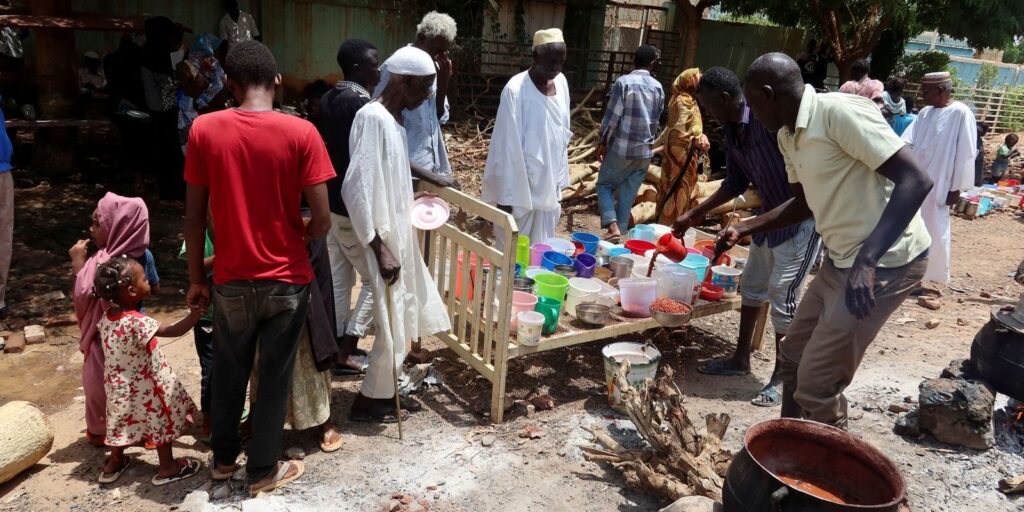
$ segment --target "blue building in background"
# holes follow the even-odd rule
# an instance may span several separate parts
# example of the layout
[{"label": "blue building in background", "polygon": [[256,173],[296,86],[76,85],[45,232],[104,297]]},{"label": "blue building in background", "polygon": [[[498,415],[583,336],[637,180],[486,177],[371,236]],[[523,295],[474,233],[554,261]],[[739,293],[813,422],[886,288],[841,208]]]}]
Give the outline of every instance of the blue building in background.
[{"label": "blue building in background", "polygon": [[905,47],[905,54],[910,55],[925,51],[941,51],[951,56],[950,68],[955,69],[957,77],[966,84],[976,84],[981,74],[982,66],[986,64],[991,64],[997,68],[997,74],[987,87],[998,87],[1024,85],[1024,73],[1021,66],[1001,62],[1002,50],[989,50],[977,51],[969,46],[966,41],[949,38],[935,32],[926,32],[911,39]]}]

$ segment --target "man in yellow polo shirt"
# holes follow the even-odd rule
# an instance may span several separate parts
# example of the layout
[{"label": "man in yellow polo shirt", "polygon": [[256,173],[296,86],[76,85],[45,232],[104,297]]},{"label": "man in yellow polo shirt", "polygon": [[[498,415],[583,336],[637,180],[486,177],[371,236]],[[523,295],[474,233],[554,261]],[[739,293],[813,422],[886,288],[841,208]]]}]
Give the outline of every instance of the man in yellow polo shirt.
[{"label": "man in yellow polo shirt", "polygon": [[783,383],[783,417],[800,417],[845,428],[847,420],[847,403],[842,391],[850,384],[866,350],[886,321],[924,276],[930,239],[918,211],[933,183],[918,166],[910,150],[891,129],[872,100],[844,94],[819,94],[802,82],[799,65],[783,53],[771,53],[758,58],[748,69],[743,92],[755,117],[770,131],[776,131],[795,197],[771,211],[734,226],[720,234],[720,248],[732,247],[743,236],[795,224],[813,216],[829,255],[804,295],[792,324],[779,348]]}]

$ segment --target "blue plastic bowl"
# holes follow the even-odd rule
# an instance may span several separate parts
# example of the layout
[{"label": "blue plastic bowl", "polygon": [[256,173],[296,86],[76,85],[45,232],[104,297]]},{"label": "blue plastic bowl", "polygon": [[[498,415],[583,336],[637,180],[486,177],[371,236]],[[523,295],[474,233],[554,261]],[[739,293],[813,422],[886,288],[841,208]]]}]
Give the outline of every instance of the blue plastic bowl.
[{"label": "blue plastic bowl", "polygon": [[573,259],[558,251],[545,251],[542,256],[542,266],[552,272],[557,265],[574,265]]},{"label": "blue plastic bowl", "polygon": [[572,235],[572,241],[582,244],[586,253],[591,255],[595,255],[600,241],[600,237],[594,234],[582,232],[577,232]]}]

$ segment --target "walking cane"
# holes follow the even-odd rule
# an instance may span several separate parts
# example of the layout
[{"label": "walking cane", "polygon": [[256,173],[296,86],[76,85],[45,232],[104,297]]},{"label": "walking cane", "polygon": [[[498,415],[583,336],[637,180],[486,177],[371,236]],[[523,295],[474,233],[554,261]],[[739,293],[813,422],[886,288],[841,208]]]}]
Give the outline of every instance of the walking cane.
[{"label": "walking cane", "polygon": [[[395,358],[395,346],[398,341],[392,336],[392,351],[390,364],[391,364],[395,397],[396,415],[398,421],[399,441],[403,440],[402,412],[400,403],[398,382],[397,369]],[[390,284],[385,283],[386,295],[385,299],[389,334],[393,333],[392,323],[391,288]]]}]

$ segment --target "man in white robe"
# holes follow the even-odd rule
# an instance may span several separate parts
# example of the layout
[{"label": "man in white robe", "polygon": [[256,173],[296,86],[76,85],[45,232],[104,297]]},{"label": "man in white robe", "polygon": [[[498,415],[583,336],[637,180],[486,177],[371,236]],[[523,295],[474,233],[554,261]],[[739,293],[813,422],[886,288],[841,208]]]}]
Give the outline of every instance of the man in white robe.
[{"label": "man in white robe", "polygon": [[921,214],[932,240],[927,271],[924,278],[942,284],[948,284],[951,247],[949,207],[956,204],[962,191],[968,190],[973,186],[975,161],[977,154],[976,140],[977,130],[974,114],[966,105],[952,99],[953,84],[948,72],[926,74],[921,83],[921,93],[927,106],[920,111],[917,118],[902,135],[903,140],[910,144],[917,160],[935,184],[921,208]]},{"label": "man in white robe", "polygon": [[[415,108],[429,97],[436,70],[432,58],[421,50],[410,46],[398,50],[385,63],[391,71],[391,81],[380,97],[360,109],[354,119],[350,137],[351,161],[342,185],[342,196],[348,208],[353,230],[365,251],[374,298],[374,317],[376,333],[361,391],[352,406],[350,420],[392,423],[398,419],[394,401],[393,373],[403,362],[409,340],[449,330],[451,326],[445,307],[421,255],[415,231],[411,224],[409,209],[414,199],[405,130],[400,123],[403,110]],[[402,400],[402,410],[418,411],[422,406],[411,398]]]},{"label": "man in white robe", "polygon": [[[568,146],[571,136],[569,87],[561,71],[566,57],[566,46],[560,29],[539,30],[534,36],[533,66],[510,79],[502,93],[483,179],[482,200],[513,214],[520,233],[529,237],[531,241],[541,242],[553,236],[561,213],[561,191],[568,186]],[[498,247],[504,246],[504,233],[496,229]]]}]

